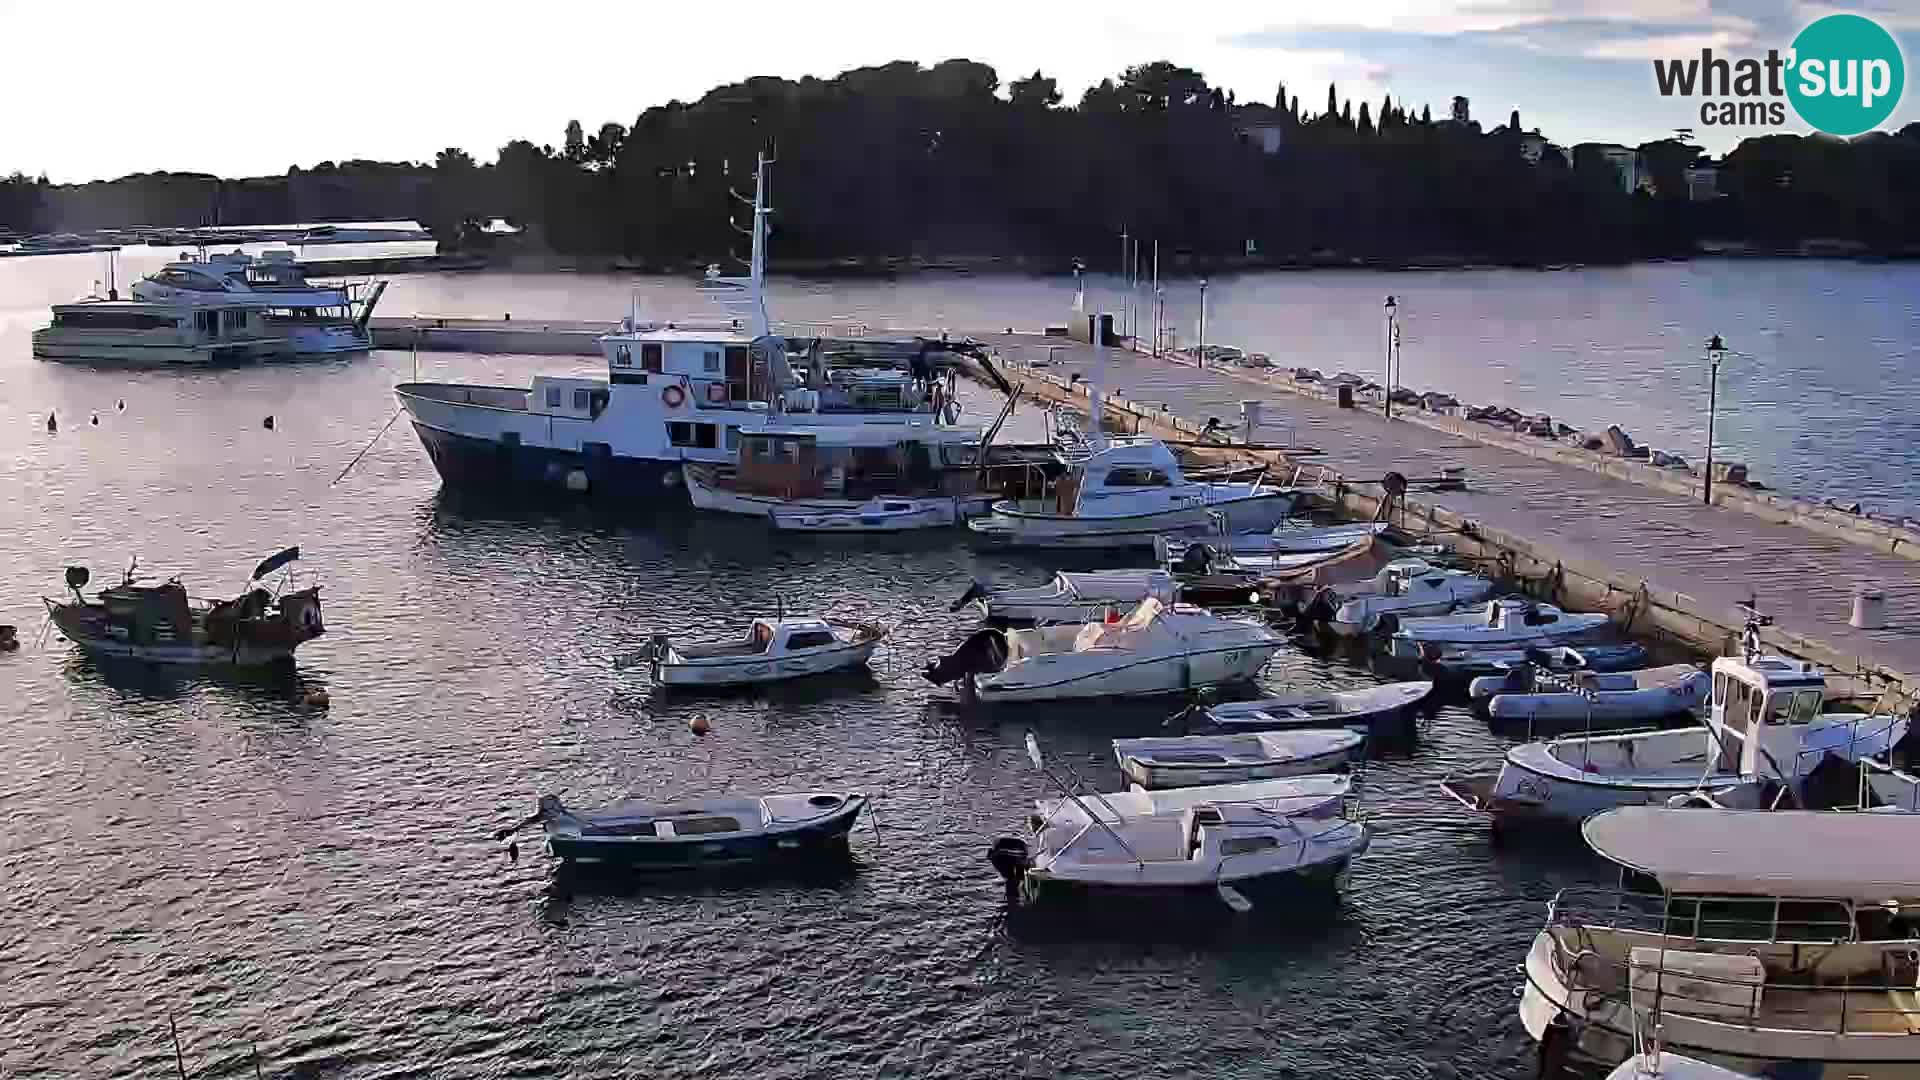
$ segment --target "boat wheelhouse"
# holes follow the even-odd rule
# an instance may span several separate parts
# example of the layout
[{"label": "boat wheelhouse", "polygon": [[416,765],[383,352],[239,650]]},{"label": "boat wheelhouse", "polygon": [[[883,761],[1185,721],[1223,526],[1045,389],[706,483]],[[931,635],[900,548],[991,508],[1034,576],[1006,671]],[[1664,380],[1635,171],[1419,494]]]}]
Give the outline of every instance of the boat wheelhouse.
[{"label": "boat wheelhouse", "polygon": [[268,328],[259,308],[248,306],[90,299],[52,306],[52,323],[32,334],[33,355],[40,359],[154,366],[222,364],[281,358],[291,354],[288,339]]},{"label": "boat wheelhouse", "polygon": [[381,281],[369,287],[345,283],[325,284],[310,282],[290,250],[267,250],[257,259],[237,250],[226,254],[193,255],[188,253],[132,285],[134,299],[168,303],[256,306],[262,310],[263,323],[268,330],[286,337],[297,355],[319,355],[370,350],[372,345],[367,323],[386,285]]},{"label": "boat wheelhouse", "polygon": [[1582,831],[1592,850],[1622,867],[1618,889],[1568,888],[1558,892],[1526,958],[1519,1014],[1535,1040],[1570,1040],[1569,1050],[1601,1062],[1617,1061],[1636,1047],[1636,1033],[1659,1031],[1663,1047],[1750,1074],[1902,1080],[1920,1076],[1920,879],[1920,815],[1643,807],[1615,809],[1588,820]]}]

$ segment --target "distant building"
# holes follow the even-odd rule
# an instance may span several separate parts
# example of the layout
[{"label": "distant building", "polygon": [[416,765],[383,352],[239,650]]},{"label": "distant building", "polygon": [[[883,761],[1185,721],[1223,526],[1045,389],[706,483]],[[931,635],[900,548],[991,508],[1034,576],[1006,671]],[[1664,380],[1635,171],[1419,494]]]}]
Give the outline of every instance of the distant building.
[{"label": "distant building", "polygon": [[1258,103],[1248,103],[1235,106],[1234,111],[1235,130],[1247,141],[1269,155],[1277,154],[1282,148],[1289,117],[1271,106]]},{"label": "distant building", "polygon": [[1704,161],[1686,169],[1684,174],[1688,200],[1693,201],[1709,201],[1717,198],[1719,167],[1713,163]]},{"label": "distant building", "polygon": [[1546,148],[1551,144],[1536,130],[1532,132],[1521,134],[1519,138],[1520,151],[1523,158],[1527,160],[1529,164],[1538,165],[1544,155]]},{"label": "distant building", "polygon": [[1615,171],[1617,182],[1624,193],[1631,194],[1643,187],[1651,187],[1651,178],[1638,151],[1619,144],[1583,144],[1575,149],[1587,148]]}]

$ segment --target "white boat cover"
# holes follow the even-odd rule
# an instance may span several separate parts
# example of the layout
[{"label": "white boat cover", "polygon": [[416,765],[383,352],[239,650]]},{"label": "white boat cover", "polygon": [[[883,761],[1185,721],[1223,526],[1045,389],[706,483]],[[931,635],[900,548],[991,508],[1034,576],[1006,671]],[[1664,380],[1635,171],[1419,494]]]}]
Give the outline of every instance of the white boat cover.
[{"label": "white boat cover", "polygon": [[1826,811],[1753,811],[1633,806],[1606,811],[1585,821],[1582,834],[1597,853],[1619,864],[1649,874],[1673,893],[1838,899],[1873,905],[1890,900],[1920,901],[1920,814],[1869,814]]}]

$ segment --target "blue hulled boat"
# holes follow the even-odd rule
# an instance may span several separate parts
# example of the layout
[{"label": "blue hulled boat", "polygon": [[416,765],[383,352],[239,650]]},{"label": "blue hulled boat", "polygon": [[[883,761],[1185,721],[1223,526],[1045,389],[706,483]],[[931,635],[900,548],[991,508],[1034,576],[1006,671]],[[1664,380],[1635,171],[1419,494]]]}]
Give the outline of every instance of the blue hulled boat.
[{"label": "blue hulled boat", "polygon": [[846,855],[848,835],[869,800],[862,794],[843,791],[703,799],[665,805],[627,799],[595,813],[572,812],[554,795],[541,797],[535,818],[544,828],[549,852],[565,861],[617,864],[645,870],[676,871],[733,868],[768,862]]}]

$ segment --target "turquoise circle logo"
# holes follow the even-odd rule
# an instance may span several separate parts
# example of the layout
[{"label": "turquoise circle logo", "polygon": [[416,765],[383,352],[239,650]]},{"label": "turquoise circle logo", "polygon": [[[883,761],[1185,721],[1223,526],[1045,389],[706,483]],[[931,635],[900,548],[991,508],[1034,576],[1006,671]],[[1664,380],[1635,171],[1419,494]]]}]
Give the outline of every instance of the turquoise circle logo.
[{"label": "turquoise circle logo", "polygon": [[1817,130],[1837,136],[1852,136],[1872,129],[1887,119],[1901,98],[1904,86],[1904,61],[1898,44],[1891,34],[1871,19],[1851,14],[1835,14],[1820,18],[1803,29],[1793,42],[1793,71],[1787,88],[1790,101],[1801,118]]}]

